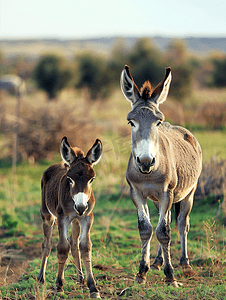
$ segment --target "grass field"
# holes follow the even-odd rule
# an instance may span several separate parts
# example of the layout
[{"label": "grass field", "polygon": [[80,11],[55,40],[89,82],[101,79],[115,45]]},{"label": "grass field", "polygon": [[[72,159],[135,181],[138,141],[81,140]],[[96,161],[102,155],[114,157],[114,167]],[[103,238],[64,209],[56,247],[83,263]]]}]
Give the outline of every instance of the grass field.
[{"label": "grass field", "polygon": [[[137,222],[136,210],[129,197],[123,196],[119,190],[110,194],[105,193],[99,195],[94,211],[95,220],[91,235],[93,246],[93,266],[95,277],[103,299],[116,299],[120,298],[135,299],[225,299],[226,289],[225,249],[224,228],[221,222],[221,213],[217,219],[216,214],[219,208],[219,204],[211,205],[211,198],[195,203],[191,216],[191,226],[188,243],[189,256],[196,275],[191,278],[185,278],[179,265],[180,251],[179,237],[173,221],[172,224],[172,236],[171,253],[176,277],[184,286],[176,289],[164,285],[164,278],[163,269],[159,272],[150,269],[145,286],[139,286],[133,282],[138,268],[140,256],[140,243]],[[49,292],[54,285],[57,268],[56,246],[57,242],[57,229],[54,230],[54,244],[47,268],[46,285],[40,287],[35,279],[39,271],[40,261],[41,242],[43,237],[41,231],[41,221],[39,215],[39,204],[24,203],[22,207],[15,210],[15,215],[11,217],[11,221],[18,221],[18,225],[14,229],[10,238],[6,236],[1,240],[1,245],[4,244],[5,251],[11,248],[11,252],[2,253],[4,258],[2,268],[6,273],[2,272],[1,292],[3,299],[31,299],[35,295],[36,299],[69,299],[88,298],[89,293],[87,287],[76,283],[76,271],[71,258],[67,262],[66,270],[65,295],[52,298]],[[18,255],[23,262],[28,256],[30,263],[26,270],[22,268],[23,275],[18,277],[19,281],[8,285],[11,279],[10,272],[11,268],[16,273],[16,265],[18,265]],[[157,210],[150,201],[149,206],[152,224],[156,227],[158,219]],[[151,261],[157,252],[158,243],[154,234],[151,246]],[[23,224],[20,223],[20,216],[23,216]]]},{"label": "grass field", "polygon": [[[103,142],[104,151],[101,161],[95,168],[97,175],[93,185],[96,201],[94,212],[95,219],[91,234],[93,246],[93,271],[103,299],[226,299],[226,277],[225,232],[220,200],[214,203],[211,197],[195,202],[190,219],[191,226],[188,238],[188,245],[189,257],[195,273],[193,277],[185,278],[179,265],[180,251],[180,243],[174,220],[172,222],[172,235],[171,254],[176,278],[184,285],[178,289],[165,286],[163,270],[158,271],[149,270],[146,284],[140,286],[133,282],[138,269],[140,257],[140,241],[138,229],[136,209],[128,195],[128,187],[125,179],[126,167],[130,152],[130,129],[125,117],[130,110],[130,106],[117,91],[113,98],[103,103],[99,101],[92,103],[82,102],[75,112],[76,117],[87,114],[101,129],[98,136]],[[39,286],[35,279],[39,271],[41,252],[41,245],[43,238],[40,212],[40,180],[43,172],[50,164],[60,161],[60,156],[57,152],[51,159],[31,164],[24,162],[18,165],[16,174],[12,173],[10,161],[1,159],[0,180],[0,299],[86,299],[90,296],[87,286],[78,284],[75,277],[76,271],[71,258],[67,262],[66,271],[65,294],[53,296],[50,291],[54,285],[57,268],[56,246],[58,238],[57,229],[54,229],[54,244],[47,268],[45,286]],[[218,159],[226,159],[226,131],[206,131],[202,130],[193,132],[201,144],[204,162],[208,162],[213,155],[217,155]],[[33,99],[30,95],[24,101],[24,106],[33,100],[35,109],[40,105],[44,105],[45,99],[35,95]],[[152,223],[155,229],[158,221],[158,212],[149,200],[149,206]],[[157,253],[158,243],[154,233],[151,245],[151,263]],[[72,109],[76,107],[72,102],[74,95],[65,92],[60,100],[65,106],[68,98]],[[15,100],[11,98],[6,104],[6,112],[10,114]],[[0,135],[0,145],[4,144],[6,136]],[[95,141],[95,135],[87,148]],[[49,104],[45,107],[51,108],[53,104]]]},{"label": "grass field", "polygon": [[[172,222],[172,238],[171,253],[177,279],[183,284],[183,288],[175,289],[164,285],[164,278],[163,269],[159,272],[150,270],[147,277],[145,288],[134,283],[134,278],[139,266],[140,252],[140,241],[137,226],[137,219],[136,210],[131,200],[127,195],[127,186],[124,180],[127,160],[129,153],[129,139],[124,145],[116,134],[109,137],[105,136],[106,146],[102,162],[95,167],[97,176],[93,186],[96,199],[96,205],[94,209],[95,221],[92,229],[93,257],[94,274],[103,299],[193,299],[225,299],[226,289],[225,281],[226,277],[225,264],[225,236],[221,213],[216,217],[220,202],[212,205],[212,198],[196,201],[191,214],[191,227],[188,240],[189,257],[196,274],[193,278],[184,278],[179,264],[180,252],[179,236],[176,230],[174,222]],[[54,298],[49,292],[54,285],[57,268],[56,246],[57,242],[57,230],[54,231],[54,246],[48,264],[46,285],[40,287],[35,279],[39,271],[42,239],[41,220],[39,212],[40,206],[40,180],[42,173],[51,162],[45,161],[31,166],[27,162],[18,166],[16,175],[12,176],[11,168],[2,168],[0,177],[1,241],[1,249],[2,265],[0,277],[2,278],[0,283],[2,299],[86,299],[89,294],[87,287],[77,284],[75,276],[76,271],[70,258],[67,263],[66,272],[65,294]],[[156,227],[158,220],[158,214],[153,204],[149,202],[150,212],[152,224]],[[158,243],[154,234],[151,246],[151,261],[157,252]],[[57,161],[61,158],[57,154],[53,161]],[[200,141],[206,142],[202,133]],[[29,265],[25,262],[29,259]]]}]

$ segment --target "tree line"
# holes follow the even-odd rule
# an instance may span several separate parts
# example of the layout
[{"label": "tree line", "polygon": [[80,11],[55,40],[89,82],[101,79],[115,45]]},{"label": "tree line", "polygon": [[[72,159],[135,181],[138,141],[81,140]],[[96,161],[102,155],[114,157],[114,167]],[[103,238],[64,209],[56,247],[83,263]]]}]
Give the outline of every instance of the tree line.
[{"label": "tree line", "polygon": [[[226,87],[226,53],[220,54],[216,53],[209,57],[202,59],[189,54],[184,40],[173,40],[168,45],[166,51],[162,52],[153,44],[151,39],[147,38],[142,38],[137,40],[133,47],[128,47],[123,39],[118,39],[115,45],[108,56],[92,51],[84,50],[74,56],[72,61],[61,55],[53,53],[43,54],[33,66],[30,60],[15,58],[11,61],[12,72],[20,70],[26,70],[27,74],[23,74],[25,78],[30,76],[38,88],[44,90],[48,95],[49,100],[56,99],[59,92],[68,86],[72,86],[77,89],[82,89],[86,91],[86,95],[90,100],[103,99],[107,98],[119,84],[119,78],[122,70],[125,64],[130,65],[134,78],[139,88],[144,81],[148,80],[155,86],[164,76],[164,68],[168,66],[172,68],[173,79],[170,94],[174,99],[181,102],[191,95],[192,85],[195,80],[200,85],[210,87]],[[7,72],[7,66],[4,62],[4,57],[1,53],[0,58],[2,72]]]}]

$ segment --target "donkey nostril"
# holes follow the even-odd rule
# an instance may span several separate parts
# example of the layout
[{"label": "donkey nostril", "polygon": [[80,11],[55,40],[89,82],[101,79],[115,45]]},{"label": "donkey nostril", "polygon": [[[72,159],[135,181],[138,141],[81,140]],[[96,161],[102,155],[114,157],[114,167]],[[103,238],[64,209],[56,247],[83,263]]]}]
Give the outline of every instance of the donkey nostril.
[{"label": "donkey nostril", "polygon": [[149,165],[153,166],[155,163],[155,156],[152,160],[151,164]]},{"label": "donkey nostril", "polygon": [[89,206],[75,206],[75,208],[79,215],[82,216],[88,207]]},{"label": "donkey nostril", "polygon": [[139,168],[142,173],[150,173],[152,168],[155,164],[156,160],[155,157],[149,157],[151,156],[146,157],[142,157],[141,160],[137,155],[136,160],[136,162]]},{"label": "donkey nostril", "polygon": [[136,158],[138,164],[141,165],[141,162],[138,156]]}]

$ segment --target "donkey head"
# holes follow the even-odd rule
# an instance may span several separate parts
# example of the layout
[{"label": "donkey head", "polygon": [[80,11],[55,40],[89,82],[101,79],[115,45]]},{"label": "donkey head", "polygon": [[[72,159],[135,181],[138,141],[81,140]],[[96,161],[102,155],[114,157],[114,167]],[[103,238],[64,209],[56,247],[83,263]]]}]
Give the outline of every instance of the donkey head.
[{"label": "donkey head", "polygon": [[167,97],[171,80],[171,68],[166,68],[165,76],[164,80],[157,85],[155,89],[153,89],[149,81],[145,82],[140,91],[137,87],[131,75],[129,67],[126,65],[121,75],[121,88],[123,93],[127,100],[131,102],[132,110],[128,113],[127,119],[132,128],[131,142],[132,154],[140,171],[147,174],[151,173],[156,163],[159,145],[158,138],[158,129],[164,119],[164,116],[159,109],[159,104],[164,102]]},{"label": "donkey head", "polygon": [[70,188],[70,194],[75,204],[74,208],[79,215],[83,215],[88,207],[88,203],[92,190],[92,182],[95,177],[95,173],[93,169],[93,165],[97,164],[101,158],[102,150],[102,142],[97,138],[94,144],[87,153],[85,157],[82,150],[76,147],[71,147],[68,141],[66,136],[64,136],[61,142],[60,153],[61,151],[61,156],[68,169],[67,174],[67,183]]}]

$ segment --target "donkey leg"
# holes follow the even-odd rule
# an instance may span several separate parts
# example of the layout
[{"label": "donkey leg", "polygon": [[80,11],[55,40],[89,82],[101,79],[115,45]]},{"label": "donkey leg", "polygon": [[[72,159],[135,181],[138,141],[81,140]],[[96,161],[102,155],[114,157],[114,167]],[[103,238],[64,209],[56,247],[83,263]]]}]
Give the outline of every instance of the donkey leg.
[{"label": "donkey leg", "polygon": [[47,210],[44,212],[41,211],[42,221],[43,219],[43,227],[44,239],[42,245],[42,260],[39,275],[38,273],[37,280],[40,281],[42,283],[44,283],[45,279],[45,274],[47,263],[48,258],[50,254],[52,247],[52,230],[55,220],[55,219]]},{"label": "donkey leg", "polygon": [[189,222],[189,214],[191,210],[193,204],[193,200],[194,194],[196,187],[180,202],[180,211],[178,219],[178,227],[180,235],[181,247],[181,254],[180,263],[182,267],[184,275],[187,276],[193,276],[195,273],[189,263],[189,260],[187,252],[187,237],[189,230],[190,225]]},{"label": "donkey leg", "polygon": [[93,298],[100,298],[100,294],[97,288],[94,278],[92,270],[91,255],[92,257],[92,244],[90,238],[90,230],[93,223],[93,215],[91,212],[91,214],[87,216],[82,220],[80,222],[81,229],[80,242],[80,250],[82,259],[85,267],[87,279],[87,285],[90,291],[90,297]]},{"label": "donkey leg", "polygon": [[74,219],[72,222],[72,232],[70,240],[71,250],[72,255],[74,260],[78,280],[80,283],[84,283],[84,279],[82,271],[81,261],[79,247],[80,226],[80,225],[77,219]]},{"label": "donkey leg", "polygon": [[145,283],[146,279],[146,274],[150,268],[150,242],[152,237],[153,231],[152,224],[151,226],[149,212],[147,204],[147,201],[143,196],[138,190],[135,190],[131,185],[131,189],[130,191],[131,197],[134,203],[137,208],[138,220],[138,226],[141,242],[141,259],[139,269],[139,271],[136,276],[135,281],[138,283]]},{"label": "donkey leg", "polygon": [[159,245],[157,255],[155,259],[155,260],[151,266],[151,269],[156,270],[160,270],[164,262],[163,258],[161,245]]},{"label": "donkey leg", "polygon": [[[150,269],[156,270],[160,270],[164,262],[163,257],[161,245],[159,244],[157,255],[154,262],[150,267],[152,268]],[[159,203],[154,201],[155,202],[153,202],[155,206],[158,210],[159,212]]]},{"label": "donkey leg", "polygon": [[58,213],[57,224],[58,224],[59,236],[59,241],[57,245],[58,268],[58,272],[56,280],[56,291],[59,292],[63,292],[64,278],[64,268],[70,249],[70,244],[68,240],[68,228],[70,224],[69,218],[64,216],[63,213]]},{"label": "donkey leg", "polygon": [[166,276],[165,282],[168,284],[172,284],[173,286],[178,287],[179,285],[175,279],[174,276],[174,270],[171,262],[170,251],[171,233],[170,224],[171,220],[170,203],[164,203],[160,209],[159,223],[158,223],[156,231],[156,235],[161,245],[163,253],[164,259],[164,272]]}]

